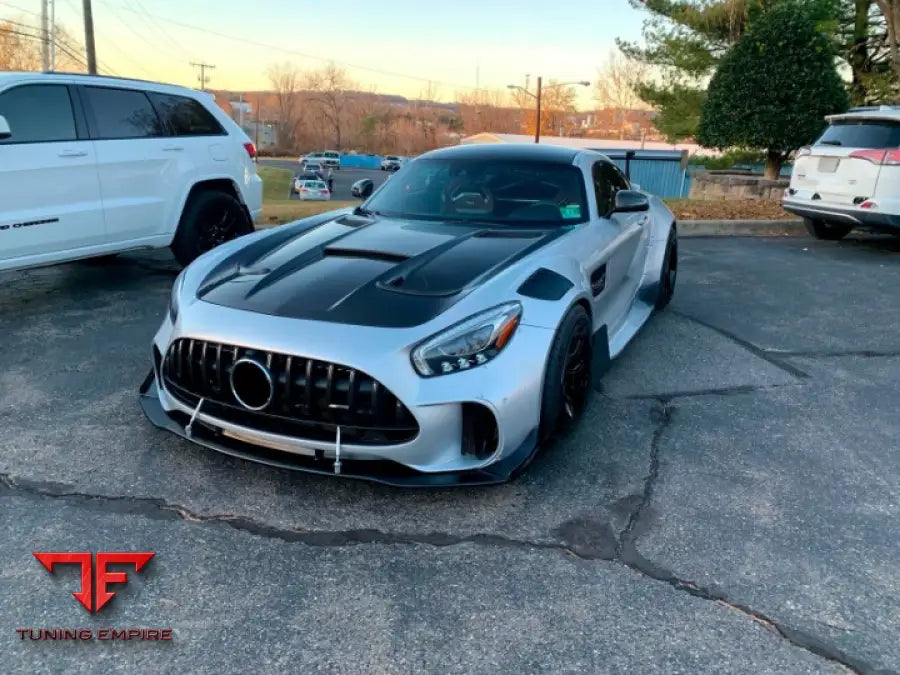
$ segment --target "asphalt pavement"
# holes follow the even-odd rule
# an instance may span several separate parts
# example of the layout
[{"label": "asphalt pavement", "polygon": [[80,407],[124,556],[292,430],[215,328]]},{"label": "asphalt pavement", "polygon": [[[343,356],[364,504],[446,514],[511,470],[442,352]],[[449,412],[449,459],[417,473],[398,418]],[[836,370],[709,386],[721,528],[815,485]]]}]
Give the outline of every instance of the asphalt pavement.
[{"label": "asphalt pavement", "polygon": [[[176,268],[164,253],[124,255],[108,265],[74,264],[0,275],[0,439],[0,668],[5,672],[300,673],[877,673],[900,672],[900,305],[900,239],[858,237],[832,244],[803,238],[684,239],[676,295],[615,362],[576,430],[543,451],[520,479],[492,488],[412,491],[278,470],[225,457],[158,430],[145,421],[137,403],[138,387],[150,368],[150,340],[163,316]],[[80,587],[78,568],[64,564],[51,576],[31,554],[36,551],[148,551],[156,555],[139,574],[132,568],[110,605],[91,615],[70,595]],[[98,641],[75,644],[20,639],[17,628],[172,628],[172,642]]]},{"label": "asphalt pavement", "polygon": [[[332,194],[332,200],[347,201],[355,199],[351,194],[350,190],[353,183],[363,178],[371,178],[376,188],[385,181],[390,174],[386,171],[363,169],[344,168],[334,171],[334,188]],[[299,162],[287,160],[269,159],[259,159],[259,165],[290,170],[296,174],[300,172]]]}]

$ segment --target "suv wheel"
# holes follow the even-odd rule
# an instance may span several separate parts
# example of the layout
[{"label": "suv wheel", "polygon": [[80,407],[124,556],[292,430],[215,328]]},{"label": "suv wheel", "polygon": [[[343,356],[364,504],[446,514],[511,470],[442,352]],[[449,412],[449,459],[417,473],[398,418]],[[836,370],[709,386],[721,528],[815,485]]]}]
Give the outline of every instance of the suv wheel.
[{"label": "suv wheel", "polygon": [[852,225],[834,223],[830,223],[820,220],[804,218],[804,224],[808,232],[817,239],[834,241],[842,239],[853,229]]},{"label": "suv wheel", "polygon": [[171,248],[180,265],[186,266],[199,256],[221,244],[253,231],[253,225],[241,203],[233,195],[220,191],[204,191],[196,194],[190,198],[182,214]]}]

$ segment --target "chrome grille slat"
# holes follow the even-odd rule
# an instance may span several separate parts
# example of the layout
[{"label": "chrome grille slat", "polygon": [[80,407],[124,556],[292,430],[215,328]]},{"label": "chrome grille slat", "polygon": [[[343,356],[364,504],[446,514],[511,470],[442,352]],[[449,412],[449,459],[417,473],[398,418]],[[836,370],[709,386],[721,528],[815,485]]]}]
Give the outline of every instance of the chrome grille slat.
[{"label": "chrome grille slat", "polygon": [[[294,437],[327,440],[335,438],[338,424],[345,442],[375,445],[405,442],[417,436],[419,426],[405,405],[379,382],[367,374],[340,364],[208,341],[181,338],[171,345],[163,363],[163,378],[166,389],[187,406],[195,407],[201,398],[205,399],[204,412],[222,420]],[[231,390],[230,378],[235,362],[245,356],[259,360],[269,371],[273,384],[273,400],[263,411],[250,411],[241,406]]]}]

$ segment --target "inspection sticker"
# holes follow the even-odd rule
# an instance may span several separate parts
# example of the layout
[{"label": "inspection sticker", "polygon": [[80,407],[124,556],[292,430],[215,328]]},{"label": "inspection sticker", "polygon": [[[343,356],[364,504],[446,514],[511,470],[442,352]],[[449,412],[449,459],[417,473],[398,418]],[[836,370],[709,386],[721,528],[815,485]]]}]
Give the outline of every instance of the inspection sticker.
[{"label": "inspection sticker", "polygon": [[581,218],[581,210],[580,205],[576,204],[568,204],[570,205],[561,206],[560,211],[562,218],[567,219]]}]

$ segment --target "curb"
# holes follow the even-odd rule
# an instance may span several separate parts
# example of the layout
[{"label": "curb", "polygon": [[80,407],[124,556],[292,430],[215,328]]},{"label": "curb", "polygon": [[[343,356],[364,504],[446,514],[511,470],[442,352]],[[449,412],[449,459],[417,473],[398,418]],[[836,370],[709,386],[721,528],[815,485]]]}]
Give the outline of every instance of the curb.
[{"label": "curb", "polygon": [[802,220],[686,220],[678,222],[678,235],[683,237],[702,236],[757,236],[761,237],[784,236],[804,236],[808,235]]}]

